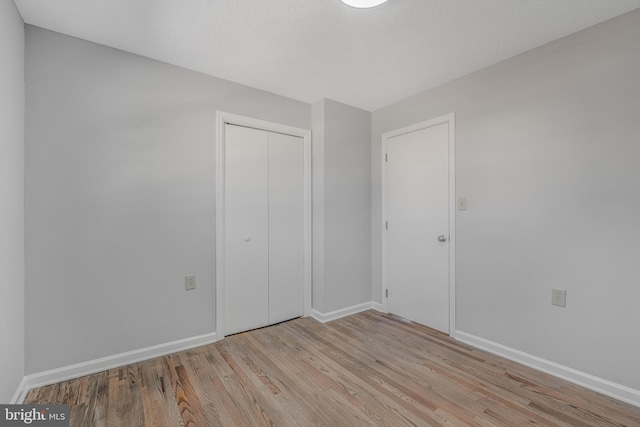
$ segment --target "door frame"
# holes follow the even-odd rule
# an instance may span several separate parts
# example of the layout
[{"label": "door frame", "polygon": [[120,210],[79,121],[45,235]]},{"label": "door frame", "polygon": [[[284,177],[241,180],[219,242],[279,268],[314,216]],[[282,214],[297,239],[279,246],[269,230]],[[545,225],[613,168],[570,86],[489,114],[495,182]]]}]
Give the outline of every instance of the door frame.
[{"label": "door frame", "polygon": [[304,232],[304,254],[303,313],[306,318],[311,315],[311,277],[312,272],[311,241],[312,232],[311,163],[311,131],[306,129],[298,128],[220,111],[216,112],[216,181],[215,185],[216,195],[215,222],[215,245],[216,311],[216,335],[218,340],[222,340],[225,336],[225,273],[224,269],[225,259],[225,219],[224,215],[225,199],[225,125],[229,124],[241,126],[299,137],[303,138]]},{"label": "door frame", "polygon": [[455,181],[455,113],[450,113],[445,115],[391,131],[382,134],[381,155],[382,185],[382,213],[381,217],[382,255],[381,299],[383,311],[388,314],[388,300],[386,296],[387,284],[387,240],[386,236],[387,206],[387,167],[386,156],[388,139],[442,124],[448,124],[449,136],[448,146],[449,188],[449,335],[453,337],[455,333],[455,259],[455,220],[456,204]]}]

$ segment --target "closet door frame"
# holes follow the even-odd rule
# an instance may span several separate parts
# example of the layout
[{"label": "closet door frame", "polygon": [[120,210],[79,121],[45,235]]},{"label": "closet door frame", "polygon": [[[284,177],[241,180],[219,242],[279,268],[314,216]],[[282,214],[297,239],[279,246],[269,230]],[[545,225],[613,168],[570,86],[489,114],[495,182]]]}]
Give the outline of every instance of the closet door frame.
[{"label": "closet door frame", "polygon": [[304,269],[303,298],[303,312],[305,317],[311,316],[311,292],[312,262],[311,251],[312,245],[311,238],[312,234],[311,161],[311,131],[234,114],[221,111],[217,111],[216,124],[217,129],[216,140],[216,205],[215,212],[216,234],[215,238],[216,252],[215,258],[216,278],[216,337],[219,341],[226,336],[225,321],[225,246],[225,220],[224,216],[225,208],[225,128],[227,124],[242,126],[262,130],[290,135],[302,138],[303,147],[304,199]]}]

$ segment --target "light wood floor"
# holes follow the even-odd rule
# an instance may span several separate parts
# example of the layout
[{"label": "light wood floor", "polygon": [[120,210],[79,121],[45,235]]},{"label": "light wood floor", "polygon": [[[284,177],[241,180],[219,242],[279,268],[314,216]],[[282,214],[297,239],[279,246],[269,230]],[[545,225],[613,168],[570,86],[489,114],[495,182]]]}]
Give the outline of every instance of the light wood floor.
[{"label": "light wood floor", "polygon": [[71,404],[71,426],[256,426],[265,425],[288,426],[467,426],[640,426],[640,409],[614,400],[460,343],[428,328],[371,310],[323,325],[310,318],[299,319],[262,329],[236,335],[214,344],[33,390],[28,395],[25,403]]}]

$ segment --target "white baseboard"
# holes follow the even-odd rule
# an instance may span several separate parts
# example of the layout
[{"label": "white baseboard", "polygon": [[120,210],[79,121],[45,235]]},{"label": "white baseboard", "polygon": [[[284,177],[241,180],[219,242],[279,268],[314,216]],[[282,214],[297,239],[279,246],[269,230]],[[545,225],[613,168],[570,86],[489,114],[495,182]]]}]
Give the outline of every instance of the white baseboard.
[{"label": "white baseboard", "polygon": [[27,382],[26,377],[23,377],[15,393],[9,403],[10,404],[21,404],[23,403],[27,393],[28,393],[29,389],[27,386]]},{"label": "white baseboard", "polygon": [[68,380],[127,365],[177,352],[217,342],[216,332],[188,338],[118,354],[80,363],[25,376],[14,398],[21,398],[21,404],[27,392],[31,389]]},{"label": "white baseboard", "polygon": [[493,342],[477,336],[460,331],[455,331],[455,339],[475,347],[535,369],[614,398],[632,405],[640,407],[640,391],[626,386],[609,381],[539,357]]},{"label": "white baseboard", "polygon": [[382,313],[386,313],[382,304],[377,302],[371,302],[371,307],[372,309]]},{"label": "white baseboard", "polygon": [[366,302],[349,307],[337,310],[327,313],[322,313],[314,309],[313,308],[311,317],[322,323],[329,322],[344,317],[368,310],[373,308],[373,302]]}]

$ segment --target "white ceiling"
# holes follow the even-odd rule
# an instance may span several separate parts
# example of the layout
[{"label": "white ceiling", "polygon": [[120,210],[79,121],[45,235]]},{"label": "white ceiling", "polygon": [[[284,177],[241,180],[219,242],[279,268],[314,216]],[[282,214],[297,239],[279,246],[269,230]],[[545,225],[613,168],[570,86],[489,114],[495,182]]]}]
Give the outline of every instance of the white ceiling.
[{"label": "white ceiling", "polygon": [[639,7],[640,0],[391,0],[379,7],[365,10],[348,7],[336,0],[14,0],[27,23],[124,50],[310,103],[325,97],[372,111],[448,81]]}]

